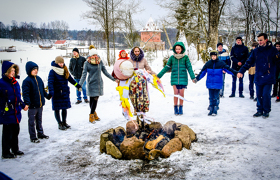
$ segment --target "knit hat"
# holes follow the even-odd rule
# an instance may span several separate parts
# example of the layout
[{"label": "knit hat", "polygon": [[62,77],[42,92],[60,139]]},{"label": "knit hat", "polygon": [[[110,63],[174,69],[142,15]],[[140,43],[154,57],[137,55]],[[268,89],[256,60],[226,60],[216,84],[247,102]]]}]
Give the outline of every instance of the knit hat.
[{"label": "knit hat", "polygon": [[72,51],[72,52],[75,51],[79,54],[79,52],[78,48],[74,48]]},{"label": "knit hat", "polygon": [[217,45],[218,48],[220,45],[223,46],[223,43],[219,42]]},{"label": "knit hat", "polygon": [[62,56],[58,56],[55,58],[55,62],[56,64],[60,63],[64,63],[64,60]]},{"label": "knit hat", "polygon": [[89,56],[96,55],[98,54],[98,51],[95,49],[90,49],[89,52]]},{"label": "knit hat", "polygon": [[238,36],[236,39],[236,40],[239,39],[242,41],[242,37]]},{"label": "knit hat", "polygon": [[213,49],[210,53],[210,56],[215,55],[217,56],[218,55],[218,51],[214,50]]}]

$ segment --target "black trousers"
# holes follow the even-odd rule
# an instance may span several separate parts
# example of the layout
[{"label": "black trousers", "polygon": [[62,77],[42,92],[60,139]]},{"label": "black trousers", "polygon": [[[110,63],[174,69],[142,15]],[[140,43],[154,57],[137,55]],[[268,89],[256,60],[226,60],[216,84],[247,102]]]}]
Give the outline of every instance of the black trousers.
[{"label": "black trousers", "polygon": [[17,152],[19,150],[18,143],[18,137],[20,129],[20,128],[19,124],[6,124],[8,125],[3,125],[2,138],[2,155],[6,155],[10,153],[10,150],[12,150],[12,152]]},{"label": "black trousers", "polygon": [[90,97],[90,101],[89,105],[91,110],[90,113],[90,114],[94,114],[95,111],[97,106],[97,101],[98,103],[99,96],[95,96],[97,97]]},{"label": "black trousers", "polygon": [[28,110],[28,123],[30,139],[35,139],[37,138],[35,128],[36,125],[37,134],[39,135],[43,135],[44,134],[43,132],[42,121],[42,117],[43,107],[39,108],[31,109]]},{"label": "black trousers", "polygon": [[63,122],[64,123],[66,123],[67,113],[67,109],[62,109],[61,116],[62,116],[62,120],[61,122],[60,113],[59,114],[60,110],[55,110],[54,113],[56,119],[58,123],[59,124]]}]

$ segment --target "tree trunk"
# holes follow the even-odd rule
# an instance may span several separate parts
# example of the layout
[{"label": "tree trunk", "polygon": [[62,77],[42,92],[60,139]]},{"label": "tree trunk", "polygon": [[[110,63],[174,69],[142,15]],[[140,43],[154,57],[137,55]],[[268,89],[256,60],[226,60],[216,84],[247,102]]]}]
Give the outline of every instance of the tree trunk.
[{"label": "tree trunk", "polygon": [[107,45],[107,56],[108,66],[110,66],[110,56],[109,47],[110,49],[109,42],[109,31],[108,16],[108,0],[105,0],[105,34]]},{"label": "tree trunk", "polygon": [[115,25],[114,16],[114,4],[113,0],[112,1],[112,20],[113,24],[112,24],[113,38],[113,64],[115,64],[115,57],[116,59],[115,54],[115,37],[114,30],[115,26],[113,25]]},{"label": "tree trunk", "polygon": [[216,49],[216,46],[218,38],[218,34],[219,16],[220,11],[219,8],[219,0],[209,0],[209,21],[208,42],[208,44],[206,40],[206,44],[214,50]]}]

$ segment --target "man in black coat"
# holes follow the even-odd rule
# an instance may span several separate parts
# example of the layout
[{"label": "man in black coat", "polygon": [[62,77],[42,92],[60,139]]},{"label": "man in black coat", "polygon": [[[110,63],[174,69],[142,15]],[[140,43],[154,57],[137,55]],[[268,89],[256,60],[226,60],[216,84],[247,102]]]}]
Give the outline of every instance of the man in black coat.
[{"label": "man in black coat", "polygon": [[[73,56],[70,60],[69,69],[70,73],[73,75],[76,82],[79,83],[80,80],[82,75],[83,67],[84,63],[86,60],[85,58],[79,55],[79,50],[76,48],[74,48],[72,52],[73,52]],[[86,81],[82,86],[83,98],[86,103],[88,103],[89,102],[87,98],[86,91]],[[82,102],[81,99],[81,92],[77,90],[76,91],[77,96],[77,100],[76,104],[80,104]]]},{"label": "man in black coat", "polygon": [[267,34],[262,33],[258,35],[258,44],[259,42],[258,48],[254,49],[252,53],[246,62],[246,63],[239,71],[237,75],[238,78],[242,78],[244,74],[252,65],[256,64],[256,71],[254,81],[255,81],[257,96],[257,113],[254,114],[253,117],[258,117],[262,116],[264,118],[268,118],[271,110],[271,96],[272,84],[274,84],[276,79],[276,68],[280,62],[280,54],[277,50],[267,38]]},{"label": "man in black coat", "polygon": [[[241,37],[237,37],[236,39],[236,43],[234,47],[232,47],[231,54],[232,65],[232,69],[239,71],[239,70],[245,63],[248,57],[248,53],[249,53],[248,49],[244,44]],[[232,76],[233,81],[232,82],[232,94],[228,97],[235,97],[236,87],[236,76]],[[239,97],[244,98],[243,91],[243,77],[241,78],[239,78]]]}]

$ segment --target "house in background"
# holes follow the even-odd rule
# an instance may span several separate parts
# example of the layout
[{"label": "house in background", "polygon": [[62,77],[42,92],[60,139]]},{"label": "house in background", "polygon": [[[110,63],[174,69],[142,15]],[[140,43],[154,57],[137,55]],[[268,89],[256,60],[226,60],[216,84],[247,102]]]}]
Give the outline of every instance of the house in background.
[{"label": "house in background", "polygon": [[145,27],[140,30],[141,34],[141,38],[140,47],[141,47],[145,50],[164,50],[165,48],[165,41],[164,43],[161,39],[161,32],[163,32],[154,22],[152,18],[150,18],[147,23]]},{"label": "house in background", "polygon": [[54,45],[55,45],[56,49],[60,49],[64,50],[68,49],[66,48],[69,47],[69,42],[68,44],[67,40],[57,40]]}]

